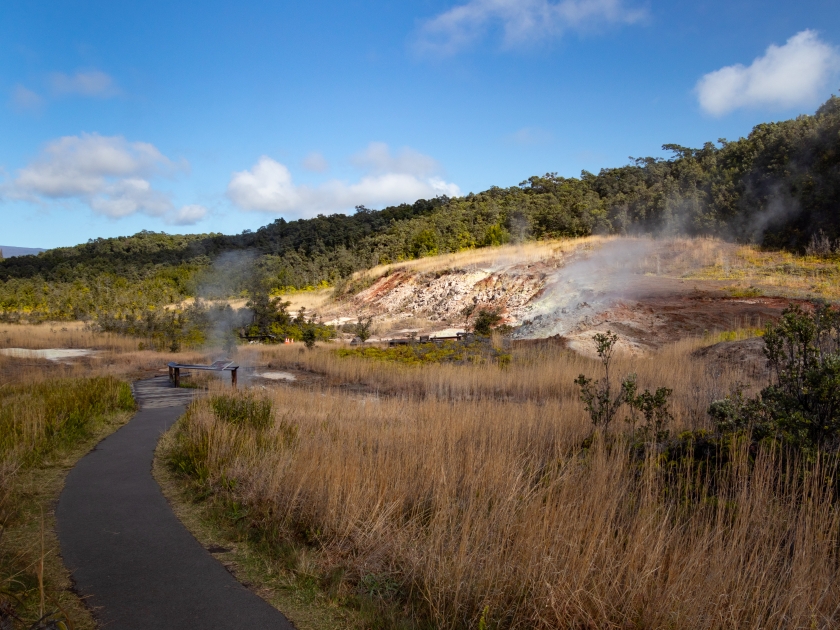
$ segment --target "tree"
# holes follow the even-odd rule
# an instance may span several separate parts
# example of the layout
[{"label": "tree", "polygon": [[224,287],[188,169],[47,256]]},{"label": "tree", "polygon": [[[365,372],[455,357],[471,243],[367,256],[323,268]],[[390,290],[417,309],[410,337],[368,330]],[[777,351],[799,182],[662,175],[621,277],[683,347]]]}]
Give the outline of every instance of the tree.
[{"label": "tree", "polygon": [[361,318],[352,328],[354,336],[358,337],[361,342],[364,343],[372,336],[372,326],[373,318],[369,316],[366,320]]},{"label": "tree", "polygon": [[309,326],[304,329],[302,336],[302,339],[307,349],[313,349],[315,346],[317,336],[315,330],[313,326]]},{"label": "tree", "polygon": [[641,437],[647,442],[660,442],[667,438],[669,432],[666,428],[673,418],[668,405],[669,398],[672,393],[671,389],[664,387],[657,388],[655,392],[645,389],[642,393],[637,393],[635,374],[621,383],[625,401],[631,409],[630,416],[631,424],[635,427],[636,414],[640,412],[645,421],[640,428]]},{"label": "tree", "polygon": [[269,333],[271,325],[278,322],[284,324],[288,323],[290,318],[286,310],[291,302],[283,301],[281,297],[271,297],[270,281],[264,276],[256,273],[250,282],[248,287],[249,301],[245,304],[253,311],[253,323],[258,329],[260,333],[265,334]]},{"label": "tree", "polygon": [[807,313],[798,305],[788,307],[777,325],[768,327],[764,336],[765,352],[775,382],[761,392],[761,397],[779,428],[789,440],[814,446],[832,444],[836,446],[840,437],[840,312],[825,303],[815,303],[812,313]]},{"label": "tree", "polygon": [[498,310],[485,309],[481,309],[476,316],[472,326],[474,334],[482,336],[490,336],[493,329],[502,321],[502,316]]}]

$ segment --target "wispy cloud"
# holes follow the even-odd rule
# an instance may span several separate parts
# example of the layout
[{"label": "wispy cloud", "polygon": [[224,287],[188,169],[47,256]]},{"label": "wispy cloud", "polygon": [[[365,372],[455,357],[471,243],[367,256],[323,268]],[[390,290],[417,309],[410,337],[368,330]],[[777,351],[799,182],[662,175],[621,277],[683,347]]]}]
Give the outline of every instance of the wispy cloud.
[{"label": "wispy cloud", "polygon": [[358,181],[350,182],[333,179],[316,186],[296,185],[287,166],[263,155],[251,169],[233,173],[226,193],[232,202],[242,209],[303,217],[313,216],[318,213],[347,211],[358,205],[380,206],[414,201],[421,198],[431,198],[442,195],[453,196],[461,195],[457,185],[447,182],[437,175],[439,167],[433,158],[406,148],[395,154],[384,144],[372,143],[363,151],[351,158],[351,162],[365,171]]},{"label": "wispy cloud", "polygon": [[713,116],[721,116],[740,108],[767,107],[784,109],[815,104],[824,98],[832,80],[837,78],[840,67],[840,56],[837,49],[822,41],[814,30],[805,30],[793,36],[782,46],[770,45],[764,55],[755,59],[749,67],[739,64],[725,67],[705,75],[698,82],[695,89],[702,109]]},{"label": "wispy cloud", "polygon": [[553,138],[553,134],[549,131],[536,127],[523,127],[515,132],[506,136],[505,139],[508,143],[524,147],[544,144],[550,142]]},{"label": "wispy cloud", "polygon": [[303,159],[302,164],[303,168],[309,171],[319,173],[323,173],[329,170],[329,164],[325,157],[320,152],[311,152]]},{"label": "wispy cloud", "polygon": [[372,142],[362,151],[351,157],[351,162],[358,167],[370,173],[378,175],[387,174],[406,174],[421,177],[427,177],[439,172],[441,168],[437,161],[431,157],[418,152],[408,147],[405,147],[393,154],[387,144],[380,142]]},{"label": "wispy cloud", "polygon": [[470,0],[434,17],[422,24],[414,44],[418,53],[436,56],[449,56],[467,48],[483,38],[494,29],[502,29],[502,47],[511,48],[529,45],[536,41],[559,37],[569,31],[581,31],[611,24],[631,24],[641,21],[647,14],[642,8],[628,6],[626,0],[562,0],[555,2],[548,0]]},{"label": "wispy cloud", "polygon": [[119,90],[111,77],[107,74],[98,70],[91,70],[70,75],[62,73],[54,73],[49,76],[49,83],[53,93],[60,96],[65,95],[74,95],[102,98],[112,97],[119,94]]},{"label": "wispy cloud", "polygon": [[151,144],[142,142],[130,142],[119,136],[108,137],[95,134],[82,134],[78,136],[66,136],[48,143],[34,161],[19,171],[5,189],[7,196],[39,203],[48,203],[59,200],[79,200],[85,203],[96,213],[115,219],[140,213],[160,218],[169,223],[181,225],[195,223],[207,214],[190,205],[176,210],[169,194],[155,189],[150,181],[154,176],[171,175],[186,165],[173,162]]},{"label": "wispy cloud", "polygon": [[12,92],[10,103],[15,110],[21,112],[31,112],[40,110],[43,106],[44,100],[40,95],[22,85],[16,85]]}]

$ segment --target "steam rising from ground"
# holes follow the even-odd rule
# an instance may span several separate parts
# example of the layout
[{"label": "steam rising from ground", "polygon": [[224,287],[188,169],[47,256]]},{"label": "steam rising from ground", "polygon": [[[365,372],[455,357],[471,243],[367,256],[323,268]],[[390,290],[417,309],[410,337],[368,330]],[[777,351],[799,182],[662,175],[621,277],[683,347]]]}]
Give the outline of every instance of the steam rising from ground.
[{"label": "steam rising from ground", "polygon": [[573,261],[557,270],[547,282],[543,293],[532,302],[528,318],[515,333],[516,338],[542,338],[570,333],[591,317],[608,309],[621,299],[637,297],[639,289],[634,279],[639,275],[642,261],[654,254],[657,247],[657,240],[640,238],[607,241],[599,248],[584,254],[583,258]]}]

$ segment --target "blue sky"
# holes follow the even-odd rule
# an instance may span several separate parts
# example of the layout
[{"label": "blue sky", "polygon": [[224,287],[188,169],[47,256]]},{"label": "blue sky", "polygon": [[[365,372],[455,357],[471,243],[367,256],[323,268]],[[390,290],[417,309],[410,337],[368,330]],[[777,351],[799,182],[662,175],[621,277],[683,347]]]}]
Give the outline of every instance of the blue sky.
[{"label": "blue sky", "polygon": [[516,184],[531,175],[553,172],[568,176],[627,163],[628,156],[660,155],[664,142],[698,147],[703,141],[744,136],[755,123],[808,113],[840,87],[840,8],[835,1],[698,0],[690,2],[646,0],[478,0],[239,2],[3,0],[0,19],[0,245],[53,247],[145,230],[238,233],[274,221],[349,210],[360,203],[373,208],[440,194],[457,194]]}]

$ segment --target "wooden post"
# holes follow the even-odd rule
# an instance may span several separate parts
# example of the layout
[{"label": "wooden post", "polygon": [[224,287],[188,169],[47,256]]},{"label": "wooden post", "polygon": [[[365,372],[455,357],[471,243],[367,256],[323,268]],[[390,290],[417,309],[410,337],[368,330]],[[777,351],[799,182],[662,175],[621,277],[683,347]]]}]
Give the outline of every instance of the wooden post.
[{"label": "wooden post", "polygon": [[175,388],[180,387],[180,368],[176,367],[175,369],[174,367],[174,384]]},{"label": "wooden post", "polygon": [[171,384],[174,380],[174,371],[172,366],[169,366],[169,380]]},{"label": "wooden post", "polygon": [[235,368],[231,370],[231,383],[233,388],[237,388],[237,369],[239,368]]}]

